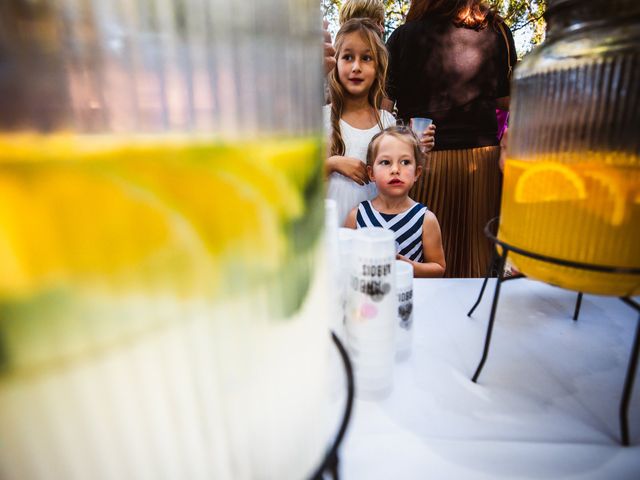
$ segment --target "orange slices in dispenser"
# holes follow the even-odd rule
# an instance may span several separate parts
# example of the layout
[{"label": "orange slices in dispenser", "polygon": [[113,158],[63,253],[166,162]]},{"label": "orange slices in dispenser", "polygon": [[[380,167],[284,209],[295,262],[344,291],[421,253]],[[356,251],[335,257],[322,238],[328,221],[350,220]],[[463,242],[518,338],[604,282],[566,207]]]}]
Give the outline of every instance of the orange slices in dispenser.
[{"label": "orange slices in dispenser", "polygon": [[[637,268],[640,264],[640,172],[634,165],[638,160],[616,153],[585,152],[566,154],[561,158],[540,156],[527,159],[506,159],[499,238],[509,244],[531,252],[569,261],[606,267]],[[562,267],[552,263],[541,262],[521,255],[510,254],[511,261],[524,274],[553,284],[580,291],[613,295],[633,295],[640,292],[640,275],[603,273],[590,270]]]},{"label": "orange slices in dispenser", "polygon": [[587,208],[594,214],[612,226],[619,226],[623,224],[628,217],[627,200],[629,192],[629,188],[628,181],[618,172],[612,169],[602,168],[598,167],[596,168],[585,168],[582,173],[584,179],[589,190],[589,196],[592,200],[587,204]]},{"label": "orange slices in dispenser", "polygon": [[514,200],[519,203],[529,203],[582,200],[586,198],[586,192],[583,180],[569,167],[561,164],[546,162],[540,162],[532,165],[525,170],[519,178],[515,186]]}]

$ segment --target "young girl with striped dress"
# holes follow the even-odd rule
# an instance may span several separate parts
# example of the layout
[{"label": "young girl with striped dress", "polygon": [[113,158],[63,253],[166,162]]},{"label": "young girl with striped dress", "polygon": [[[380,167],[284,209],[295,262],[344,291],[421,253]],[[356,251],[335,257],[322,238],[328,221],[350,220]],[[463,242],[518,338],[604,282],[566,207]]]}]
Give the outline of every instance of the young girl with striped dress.
[{"label": "young girl with striped dress", "polygon": [[345,226],[350,228],[381,227],[392,230],[395,236],[398,253],[397,258],[412,264],[415,277],[442,277],[446,266],[439,224],[436,216],[423,205],[411,199],[408,194],[415,182],[422,173],[424,160],[419,141],[412,131],[405,127],[389,127],[373,137],[368,147],[366,159],[368,176],[377,187],[377,196],[372,200],[364,200],[348,214]]}]

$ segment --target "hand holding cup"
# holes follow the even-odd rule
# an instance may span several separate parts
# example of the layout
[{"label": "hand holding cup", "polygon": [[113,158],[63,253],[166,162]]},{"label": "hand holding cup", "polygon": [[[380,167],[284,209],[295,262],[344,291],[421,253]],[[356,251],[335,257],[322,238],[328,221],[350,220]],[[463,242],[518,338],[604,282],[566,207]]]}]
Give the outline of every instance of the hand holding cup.
[{"label": "hand holding cup", "polygon": [[427,153],[433,149],[435,145],[435,132],[436,128],[432,120],[433,119],[416,117],[411,119],[411,127],[414,132],[420,141],[421,149],[423,153]]}]

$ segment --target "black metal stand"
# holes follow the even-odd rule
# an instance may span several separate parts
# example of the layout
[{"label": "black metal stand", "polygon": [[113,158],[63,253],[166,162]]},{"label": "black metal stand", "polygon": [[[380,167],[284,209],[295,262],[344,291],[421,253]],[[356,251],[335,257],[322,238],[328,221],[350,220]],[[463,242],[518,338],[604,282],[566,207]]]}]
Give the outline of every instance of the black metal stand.
[{"label": "black metal stand", "polygon": [[323,480],[325,474],[330,475],[333,480],[339,480],[339,475],[338,471],[339,459],[338,452],[346,431],[351,416],[355,393],[355,388],[353,370],[348,354],[345,349],[340,340],[334,332],[331,332],[332,339],[342,359],[346,374],[347,394],[344,416],[335,440],[333,444],[327,453],[323,462],[310,478],[313,480]]},{"label": "black metal stand", "polygon": [[581,306],[583,296],[583,292],[579,292],[577,297],[573,318],[574,321],[577,321],[579,314]]},{"label": "black metal stand", "polygon": [[[489,272],[496,268],[498,273],[486,335],[482,357],[472,378],[473,383],[477,381],[487,359],[500,292],[501,284],[506,281],[526,277],[522,273],[505,277],[504,268],[509,251],[537,260],[563,266],[591,271],[615,274],[623,274],[640,275],[640,268],[623,268],[589,264],[565,260],[534,253],[514,246],[500,240],[492,233],[492,228],[498,216],[487,223],[484,230],[485,235],[493,242],[496,248],[478,297],[467,316],[471,316],[482,299],[489,277]],[[640,305],[628,297],[619,297],[622,301],[634,309],[639,315],[634,339],[628,364],[619,410],[619,414],[621,434],[621,443],[625,446],[629,446],[628,409],[637,367],[640,349]],[[576,321],[580,311],[583,293],[579,291],[572,320]],[[500,246],[501,253],[497,252]]]}]

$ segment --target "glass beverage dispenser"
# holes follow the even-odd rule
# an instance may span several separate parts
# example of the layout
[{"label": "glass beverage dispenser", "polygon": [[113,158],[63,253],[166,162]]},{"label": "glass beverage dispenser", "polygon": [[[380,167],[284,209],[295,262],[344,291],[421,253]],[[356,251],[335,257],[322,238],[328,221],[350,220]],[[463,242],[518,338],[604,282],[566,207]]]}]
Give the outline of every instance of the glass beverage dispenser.
[{"label": "glass beverage dispenser", "polygon": [[[640,268],[640,3],[634,0],[550,0],[547,13],[548,37],[543,45],[525,58],[515,71],[508,150],[505,172],[499,238],[516,247],[547,256],[585,264],[632,269]],[[619,296],[640,294],[640,276],[622,273],[613,274],[559,266],[510,253],[511,260],[521,272],[531,277],[578,291]]]},{"label": "glass beverage dispenser", "polygon": [[318,2],[308,0],[5,0],[0,5],[0,477],[4,480],[55,479],[206,479],[306,478],[321,462],[329,437],[321,423],[328,338],[320,247],[323,210],[321,128],[322,80]]}]

